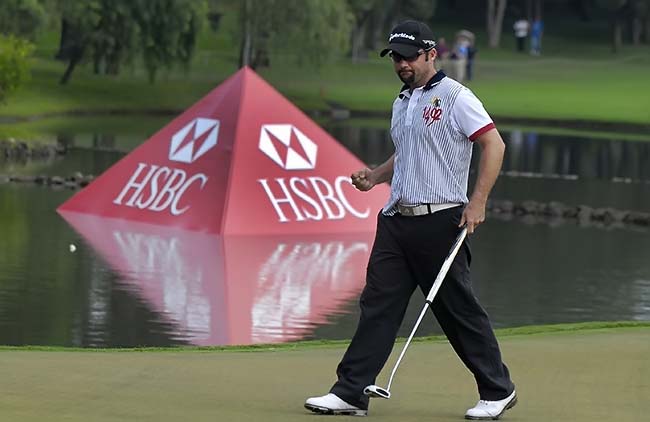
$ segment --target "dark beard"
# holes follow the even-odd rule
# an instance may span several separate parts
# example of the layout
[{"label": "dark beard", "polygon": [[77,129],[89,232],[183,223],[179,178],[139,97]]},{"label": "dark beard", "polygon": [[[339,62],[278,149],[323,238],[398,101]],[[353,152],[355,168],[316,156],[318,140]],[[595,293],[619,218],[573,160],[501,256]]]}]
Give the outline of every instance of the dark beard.
[{"label": "dark beard", "polygon": [[409,85],[413,84],[415,80],[415,76],[414,72],[410,72],[409,76],[407,77],[403,77],[398,71],[398,76],[403,83]]}]

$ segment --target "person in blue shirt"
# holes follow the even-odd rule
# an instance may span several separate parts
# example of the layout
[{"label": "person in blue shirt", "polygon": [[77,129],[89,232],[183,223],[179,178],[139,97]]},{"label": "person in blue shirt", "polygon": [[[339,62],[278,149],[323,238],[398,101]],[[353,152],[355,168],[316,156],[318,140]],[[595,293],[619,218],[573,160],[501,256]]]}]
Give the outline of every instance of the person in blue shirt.
[{"label": "person in blue shirt", "polygon": [[541,55],[541,44],[543,32],[543,21],[538,16],[533,22],[531,28],[530,38],[531,46],[531,55]]}]

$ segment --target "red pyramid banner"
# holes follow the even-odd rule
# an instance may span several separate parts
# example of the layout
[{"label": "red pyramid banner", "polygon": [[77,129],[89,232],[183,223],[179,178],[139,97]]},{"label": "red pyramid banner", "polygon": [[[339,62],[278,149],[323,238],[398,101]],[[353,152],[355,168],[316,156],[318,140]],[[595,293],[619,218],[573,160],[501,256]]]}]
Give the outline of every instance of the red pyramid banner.
[{"label": "red pyramid banner", "polygon": [[59,207],[59,211],[70,211],[218,234],[280,234],[361,232],[374,230],[377,213],[388,198],[388,186],[381,185],[368,192],[359,192],[349,183],[349,174],[363,167],[363,163],[249,68],[243,68],[109,169],[88,186]]}]

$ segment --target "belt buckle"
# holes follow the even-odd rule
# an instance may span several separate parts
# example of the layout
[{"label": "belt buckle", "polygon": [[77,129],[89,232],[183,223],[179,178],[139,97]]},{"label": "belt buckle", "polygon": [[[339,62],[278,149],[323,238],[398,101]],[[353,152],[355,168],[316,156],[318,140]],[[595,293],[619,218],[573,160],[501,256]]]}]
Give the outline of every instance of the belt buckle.
[{"label": "belt buckle", "polygon": [[407,216],[415,216],[415,210],[416,206],[411,206],[399,205],[399,210],[402,215]]}]

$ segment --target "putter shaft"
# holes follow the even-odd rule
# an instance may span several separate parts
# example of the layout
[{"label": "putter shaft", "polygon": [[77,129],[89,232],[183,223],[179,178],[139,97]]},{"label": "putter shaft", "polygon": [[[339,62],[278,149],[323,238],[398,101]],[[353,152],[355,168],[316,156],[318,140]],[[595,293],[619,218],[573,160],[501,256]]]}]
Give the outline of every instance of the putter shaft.
[{"label": "putter shaft", "polygon": [[[450,251],[445,259],[435,280],[426,298],[424,306],[406,342],[392,370],[387,387],[384,391],[387,393],[386,397],[380,395],[379,397],[386,398],[390,398],[390,390],[394,377],[410,343],[416,332],[428,308],[432,303],[437,293],[440,288],[445,277],[467,234],[467,228],[465,227],[457,237]],[[375,392],[373,396],[377,397]]]}]

